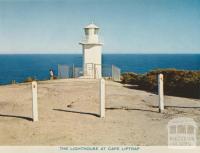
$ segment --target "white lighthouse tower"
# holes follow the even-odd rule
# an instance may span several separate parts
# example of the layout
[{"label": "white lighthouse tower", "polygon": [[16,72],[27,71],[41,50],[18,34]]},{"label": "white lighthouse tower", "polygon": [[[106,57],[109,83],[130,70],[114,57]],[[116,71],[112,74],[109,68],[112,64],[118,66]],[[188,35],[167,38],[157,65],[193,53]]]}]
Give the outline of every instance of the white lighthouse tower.
[{"label": "white lighthouse tower", "polygon": [[82,45],[83,55],[83,72],[84,78],[92,78],[97,79],[102,77],[102,45],[104,45],[100,42],[98,34],[99,30],[99,26],[98,28],[95,24],[90,24],[84,28],[85,33],[84,40],[81,42],[79,43]]}]

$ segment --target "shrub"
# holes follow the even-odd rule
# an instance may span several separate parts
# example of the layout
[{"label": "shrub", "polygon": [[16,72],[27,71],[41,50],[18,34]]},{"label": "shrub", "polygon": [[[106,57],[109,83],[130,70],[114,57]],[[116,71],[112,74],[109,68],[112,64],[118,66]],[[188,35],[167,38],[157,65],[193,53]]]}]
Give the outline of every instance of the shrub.
[{"label": "shrub", "polygon": [[28,77],[23,81],[26,82],[31,82],[37,80],[33,77]]},{"label": "shrub", "polygon": [[123,73],[121,79],[122,77],[122,83],[124,83],[129,84],[127,83],[137,84],[138,74],[131,72],[126,72],[128,73]]},{"label": "shrub", "polygon": [[[122,81],[123,83],[136,84],[139,86],[139,89],[147,90],[148,91],[157,92],[158,85],[157,82],[157,78],[158,74],[162,73],[164,76],[164,93],[168,95],[180,96],[185,97],[196,98],[200,98],[200,71],[190,71],[171,69],[159,69],[147,73],[147,74],[142,75],[138,75],[135,73],[126,73],[121,76],[125,76]],[[134,74],[135,75],[130,75],[130,74]]]}]

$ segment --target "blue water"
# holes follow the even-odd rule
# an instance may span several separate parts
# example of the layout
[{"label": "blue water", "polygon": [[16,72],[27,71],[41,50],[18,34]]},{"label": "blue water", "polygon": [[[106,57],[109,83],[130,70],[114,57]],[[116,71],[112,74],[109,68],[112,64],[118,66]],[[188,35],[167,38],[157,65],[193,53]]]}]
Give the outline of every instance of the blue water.
[{"label": "blue water", "polygon": [[[18,82],[23,82],[25,78],[30,77],[28,76],[33,76],[40,80],[48,78],[49,74],[49,69],[52,67],[57,75],[57,64],[65,64],[70,65],[75,64],[75,66],[80,67],[82,66],[82,55],[76,54],[63,54],[65,55],[58,54],[44,55],[0,55],[0,84],[7,84],[11,82],[11,80],[15,80]],[[172,68],[188,70],[200,70],[200,54],[175,54],[177,55],[171,54],[104,54],[102,60],[104,65],[115,65],[121,68],[121,72],[129,72],[144,73],[154,69],[161,68]]]}]

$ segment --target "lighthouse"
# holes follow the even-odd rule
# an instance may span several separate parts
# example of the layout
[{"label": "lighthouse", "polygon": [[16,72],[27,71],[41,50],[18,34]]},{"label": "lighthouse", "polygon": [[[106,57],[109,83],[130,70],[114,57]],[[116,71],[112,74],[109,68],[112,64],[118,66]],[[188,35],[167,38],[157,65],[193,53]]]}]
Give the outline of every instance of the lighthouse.
[{"label": "lighthouse", "polygon": [[83,77],[86,78],[90,78],[97,79],[102,77],[102,45],[104,45],[100,42],[98,33],[100,28],[94,24],[93,23],[88,25],[84,28],[84,30],[85,34],[84,39],[80,44],[82,45],[83,59]]}]

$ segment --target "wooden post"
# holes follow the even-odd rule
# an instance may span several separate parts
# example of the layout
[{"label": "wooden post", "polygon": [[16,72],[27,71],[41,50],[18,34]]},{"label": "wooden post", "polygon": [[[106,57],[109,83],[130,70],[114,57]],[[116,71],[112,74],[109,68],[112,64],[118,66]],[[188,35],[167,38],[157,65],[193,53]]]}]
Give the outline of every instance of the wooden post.
[{"label": "wooden post", "polygon": [[34,81],[32,83],[32,113],[33,121],[38,121],[38,113],[37,98],[37,83],[38,82]]},{"label": "wooden post", "polygon": [[161,114],[164,110],[164,99],[163,84],[163,74],[159,74],[158,77],[158,88],[159,102],[159,111]]},{"label": "wooden post", "polygon": [[100,87],[99,91],[100,101],[100,116],[101,118],[105,117],[105,80],[104,79],[100,79],[100,83],[99,87]]}]

